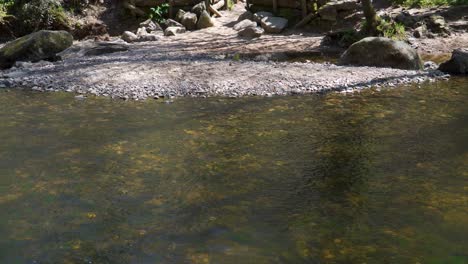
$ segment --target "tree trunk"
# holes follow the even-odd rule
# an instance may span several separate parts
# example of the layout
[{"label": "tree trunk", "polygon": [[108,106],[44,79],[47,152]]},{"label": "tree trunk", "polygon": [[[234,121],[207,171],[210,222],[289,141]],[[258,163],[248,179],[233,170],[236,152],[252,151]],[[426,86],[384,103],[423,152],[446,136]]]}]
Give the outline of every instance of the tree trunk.
[{"label": "tree trunk", "polygon": [[368,35],[378,35],[378,31],[377,28],[379,21],[379,20],[372,4],[372,0],[363,0],[361,1],[363,9],[363,10],[366,20],[366,25],[365,30]]}]

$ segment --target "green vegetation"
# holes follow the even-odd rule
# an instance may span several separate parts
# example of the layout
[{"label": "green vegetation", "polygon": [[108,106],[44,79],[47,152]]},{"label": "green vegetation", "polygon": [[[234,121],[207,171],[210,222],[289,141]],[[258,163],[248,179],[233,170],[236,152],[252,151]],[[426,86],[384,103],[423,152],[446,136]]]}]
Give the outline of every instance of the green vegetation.
[{"label": "green vegetation", "polygon": [[62,5],[62,1],[54,0],[0,0],[0,25],[3,25],[10,29],[14,29],[16,36],[24,35],[42,29],[70,29],[70,24],[67,12]]},{"label": "green vegetation", "polygon": [[18,20],[27,31],[35,31],[41,29],[45,29],[58,28],[62,29],[68,27],[68,19],[66,14],[64,10],[58,1],[54,0],[33,0],[25,3],[22,1],[16,1],[13,7],[16,12],[16,16]]},{"label": "green vegetation", "polygon": [[234,1],[232,0],[226,0],[227,2],[227,6],[228,10],[232,10],[232,9],[234,5]]},{"label": "green vegetation", "polygon": [[152,8],[150,8],[150,11],[149,18],[156,22],[161,23],[165,22],[169,9],[170,5],[166,3],[162,4]]},{"label": "green vegetation", "polygon": [[400,23],[392,21],[388,21],[380,18],[379,25],[377,26],[377,30],[385,37],[390,38],[396,40],[402,40],[406,39],[406,34],[404,25]]},{"label": "green vegetation", "polygon": [[14,4],[13,0],[0,0],[0,25],[4,24],[6,23],[6,19],[10,17],[13,17],[9,12],[10,7]]}]

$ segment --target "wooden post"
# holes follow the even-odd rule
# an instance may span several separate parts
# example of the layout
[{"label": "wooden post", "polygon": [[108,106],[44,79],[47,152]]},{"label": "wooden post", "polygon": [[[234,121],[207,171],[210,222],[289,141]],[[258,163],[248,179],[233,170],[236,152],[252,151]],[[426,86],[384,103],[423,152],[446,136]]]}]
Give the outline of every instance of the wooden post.
[{"label": "wooden post", "polygon": [[303,20],[307,15],[308,11],[307,10],[307,0],[301,0],[302,17]]},{"label": "wooden post", "polygon": [[273,13],[276,15],[278,11],[278,1],[277,0],[273,0]]}]

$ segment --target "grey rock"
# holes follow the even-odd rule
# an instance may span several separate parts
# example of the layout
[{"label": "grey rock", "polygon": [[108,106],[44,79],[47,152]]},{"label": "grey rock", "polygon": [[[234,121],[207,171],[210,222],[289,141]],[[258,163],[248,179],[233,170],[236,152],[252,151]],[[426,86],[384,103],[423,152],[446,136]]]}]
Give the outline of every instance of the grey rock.
[{"label": "grey rock", "polygon": [[144,27],[140,27],[142,28],[138,28],[137,31],[136,35],[139,37],[147,35],[148,33],[147,29]]},{"label": "grey rock", "polygon": [[124,42],[98,42],[90,40],[86,41],[82,41],[72,46],[64,51],[57,54],[60,58],[65,59],[75,58],[87,56],[97,56],[111,53],[129,51],[129,46]]},{"label": "grey rock", "polygon": [[421,38],[425,36],[426,36],[427,32],[427,29],[425,25],[422,25],[414,29],[413,34],[414,37],[417,38]]},{"label": "grey rock", "polygon": [[262,28],[268,33],[279,33],[283,31],[287,26],[288,24],[288,20],[284,18],[278,17],[266,17],[262,19],[261,24]]},{"label": "grey rock", "polygon": [[195,30],[197,27],[197,20],[198,22],[197,16],[196,14],[189,12],[188,12],[184,14],[181,20],[181,24],[188,30]]},{"label": "grey rock", "polygon": [[403,11],[394,18],[395,22],[401,23],[402,24],[406,27],[413,28],[416,26],[417,22],[419,22],[420,18],[412,15],[407,11]]},{"label": "grey rock", "polygon": [[264,31],[262,28],[258,27],[248,27],[241,30],[240,30],[238,34],[240,37],[251,38],[257,38],[263,35]]},{"label": "grey rock", "polygon": [[258,12],[253,15],[253,21],[258,22],[256,23],[261,23],[262,19],[266,17],[273,17],[273,14],[270,12],[260,11],[262,12]]},{"label": "grey rock", "polygon": [[422,62],[420,57],[416,50],[404,42],[381,37],[367,37],[351,45],[341,57],[339,63],[343,65],[371,66],[378,67],[385,67],[403,69],[413,69],[417,70],[422,69]]},{"label": "grey rock", "polygon": [[70,47],[73,43],[73,38],[71,34],[65,31],[54,31],[42,30],[17,39],[6,44],[0,50],[0,69],[10,68],[17,61],[27,61],[36,62],[42,60],[51,59],[55,58],[56,54]]},{"label": "grey rock", "polygon": [[202,14],[201,14],[197,24],[197,28],[200,29],[206,28],[214,26],[214,22],[213,20],[207,11],[203,11]]},{"label": "grey rock", "polygon": [[147,20],[139,24],[140,28],[142,28],[143,27],[147,29],[147,32],[158,31],[162,31],[162,30],[161,26],[150,19]]},{"label": "grey rock", "polygon": [[18,61],[12,66],[16,68],[20,68],[24,69],[32,67],[34,64],[35,63],[20,61]]},{"label": "grey rock", "polygon": [[445,20],[442,16],[438,15],[431,15],[426,21],[427,29],[433,33],[443,33],[448,34],[451,32],[450,31]]},{"label": "grey rock", "polygon": [[249,27],[257,27],[257,23],[248,19],[245,19],[234,25],[233,29],[237,31],[240,31]]},{"label": "grey rock", "polygon": [[468,31],[468,16],[465,17],[461,19],[463,20],[454,21],[450,22],[449,27],[455,30],[458,30],[462,32],[464,31]]},{"label": "grey rock", "polygon": [[178,34],[181,34],[186,32],[186,29],[182,27],[169,27],[164,31],[164,35],[167,36],[174,36]]},{"label": "grey rock", "polygon": [[180,23],[172,19],[167,19],[164,23],[165,26],[168,27],[183,27],[181,28],[185,27]]},{"label": "grey rock", "polygon": [[467,75],[468,73],[468,48],[465,48],[461,49],[453,50],[452,55],[450,60],[441,64],[438,69],[439,70],[446,73],[461,75]]},{"label": "grey rock", "polygon": [[424,70],[434,70],[438,68],[438,66],[435,62],[431,61],[428,61],[424,62]]},{"label": "grey rock", "polygon": [[254,14],[252,12],[248,11],[245,12],[239,16],[237,21],[239,22],[245,20],[245,19],[252,20],[253,22],[254,18]]},{"label": "grey rock", "polygon": [[148,34],[138,37],[138,38],[136,42],[141,42],[156,41],[161,39],[162,35],[158,34]]},{"label": "grey rock", "polygon": [[204,1],[203,1],[201,2],[196,5],[192,7],[191,12],[196,14],[199,18],[200,17],[204,10],[205,12],[207,9]]},{"label": "grey rock", "polygon": [[181,21],[183,17],[186,13],[184,10],[181,9],[180,8],[176,14],[175,19],[177,22],[181,22]]},{"label": "grey rock", "polygon": [[137,40],[138,38],[139,37],[135,34],[129,31],[126,31],[122,34],[121,39],[129,43],[131,43]]}]

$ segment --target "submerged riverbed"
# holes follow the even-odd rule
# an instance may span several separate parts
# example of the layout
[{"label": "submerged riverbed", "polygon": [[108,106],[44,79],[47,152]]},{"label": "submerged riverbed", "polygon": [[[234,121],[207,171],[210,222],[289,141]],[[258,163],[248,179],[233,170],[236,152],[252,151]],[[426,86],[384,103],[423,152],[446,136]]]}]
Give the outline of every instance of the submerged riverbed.
[{"label": "submerged riverbed", "polygon": [[312,263],[468,263],[468,104],[468,80],[455,78],[450,81],[395,89],[371,90],[349,95],[337,94],[264,98],[209,99],[181,98],[170,104],[159,101],[134,102],[97,98],[78,100],[71,94],[0,90],[0,263]]}]

